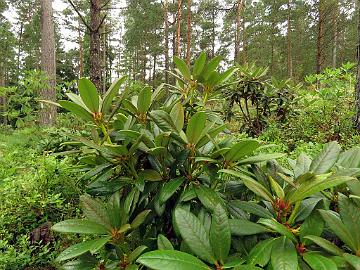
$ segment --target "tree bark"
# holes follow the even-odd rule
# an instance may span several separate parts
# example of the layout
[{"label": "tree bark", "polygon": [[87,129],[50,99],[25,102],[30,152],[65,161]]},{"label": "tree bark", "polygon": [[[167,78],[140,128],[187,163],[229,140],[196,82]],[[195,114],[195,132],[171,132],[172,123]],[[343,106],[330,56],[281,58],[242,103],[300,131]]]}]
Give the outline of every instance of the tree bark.
[{"label": "tree bark", "polygon": [[[7,125],[7,119],[6,115],[2,115],[7,112],[7,99],[6,94],[5,92],[3,96],[0,96],[0,123],[6,125]],[[0,62],[0,88],[3,87],[5,87],[5,80],[4,63],[2,62]]]},{"label": "tree bark", "polygon": [[360,0],[358,0],[358,35],[357,54],[357,80],[355,92],[355,108],[356,112],[354,120],[354,124],[357,131],[358,132],[360,132]]},{"label": "tree bark", "polygon": [[338,0],[335,0],[334,3],[334,7],[332,17],[333,35],[333,41],[332,60],[332,67],[335,68],[336,68],[337,62],[337,57],[338,39],[338,18],[339,6]]},{"label": "tree bark", "polygon": [[324,12],[324,0],[319,0],[318,5],[318,27],[317,46],[316,66],[316,72],[317,74],[321,73],[321,72],[323,68],[324,58],[323,54],[324,40],[325,31]]},{"label": "tree bark", "polygon": [[243,0],[237,0],[236,19],[236,23],[235,42],[235,47],[234,60],[236,61],[240,60],[238,58],[240,50],[240,44],[241,26],[241,15],[243,4]]},{"label": "tree bark", "polygon": [[84,71],[84,57],[83,42],[83,38],[81,32],[80,20],[79,19],[78,32],[78,36],[79,54],[79,68],[79,76],[80,78],[83,77]]},{"label": "tree bark", "polygon": [[[41,99],[45,100],[56,101],[56,91],[55,87],[56,83],[56,70],[55,47],[55,40],[53,18],[52,4],[52,0],[41,0],[41,68],[47,78],[47,88],[41,90],[40,95]],[[56,122],[57,111],[55,106],[42,103],[40,113],[40,125],[52,125]]]},{"label": "tree bark", "polygon": [[102,23],[100,18],[101,6],[101,0],[90,0],[91,4],[90,9],[90,38],[90,79],[94,84],[98,90],[102,92],[102,78],[101,65],[102,61],[101,61],[100,38],[100,28]]},{"label": "tree bark", "polygon": [[169,67],[169,31],[168,12],[168,1],[166,0],[164,0],[164,38],[165,46],[164,50],[165,58],[165,81],[168,85],[169,81],[169,73],[168,75]]},{"label": "tree bark", "polygon": [[176,43],[176,51],[175,49],[176,56],[180,57],[181,51],[181,25],[182,7],[181,9],[182,4],[182,0],[178,0],[177,18],[177,26]]},{"label": "tree bark", "polygon": [[191,0],[188,0],[187,3],[187,46],[186,57],[186,61],[187,65],[190,65],[190,60],[191,42]]},{"label": "tree bark", "polygon": [[291,0],[288,0],[287,5],[288,12],[287,25],[287,61],[288,77],[291,78],[293,77],[293,70],[292,53],[292,49],[291,30]]}]

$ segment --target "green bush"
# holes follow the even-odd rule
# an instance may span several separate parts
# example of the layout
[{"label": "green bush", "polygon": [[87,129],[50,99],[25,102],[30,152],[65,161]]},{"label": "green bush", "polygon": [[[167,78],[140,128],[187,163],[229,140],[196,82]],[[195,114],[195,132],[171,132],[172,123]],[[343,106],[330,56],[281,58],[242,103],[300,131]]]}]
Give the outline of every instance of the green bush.
[{"label": "green bush", "polygon": [[[152,269],[156,270],[261,269],[358,269],[360,244],[357,234],[360,230],[359,213],[360,184],[356,177],[360,175],[360,148],[343,151],[337,142],[331,142],[312,158],[302,153],[294,159],[289,159],[289,168],[281,166],[273,160],[285,155],[274,153],[264,153],[268,147],[255,139],[236,140],[224,134],[217,136],[227,128],[219,115],[210,110],[207,104],[215,99],[236,69],[231,69],[221,73],[216,70],[220,61],[218,57],[207,62],[205,54],[201,54],[192,67],[187,66],[183,60],[174,58],[176,83],[171,87],[172,95],[161,86],[154,90],[145,85],[138,93],[133,93],[126,85],[120,95],[119,88],[126,83],[126,76],[114,82],[104,96],[100,97],[94,85],[89,80],[82,78],[78,83],[80,96],[69,94],[70,101],[59,101],[60,105],[84,120],[92,131],[89,135],[74,137],[74,142],[81,151],[78,168],[85,172],[79,180],[87,183],[86,193],[80,197],[83,217],[74,219],[66,219],[54,225],[53,230],[62,233],[86,236],[76,244],[66,248],[57,258],[65,269]],[[323,236],[326,240],[337,239],[336,246],[315,238]],[[340,206],[340,219],[336,213]]]},{"label": "green bush", "polygon": [[47,222],[54,223],[66,217],[76,216],[78,199],[76,195],[80,186],[73,181],[75,175],[67,170],[72,161],[70,157],[64,159],[43,155],[41,144],[43,140],[47,140],[51,138],[47,131],[38,131],[34,128],[18,130],[11,132],[7,131],[0,133],[0,185],[1,202],[0,207],[0,269],[23,269],[30,266],[42,266],[51,265],[59,246],[59,241],[54,239],[47,243],[35,242],[29,246],[31,235],[37,228]]}]

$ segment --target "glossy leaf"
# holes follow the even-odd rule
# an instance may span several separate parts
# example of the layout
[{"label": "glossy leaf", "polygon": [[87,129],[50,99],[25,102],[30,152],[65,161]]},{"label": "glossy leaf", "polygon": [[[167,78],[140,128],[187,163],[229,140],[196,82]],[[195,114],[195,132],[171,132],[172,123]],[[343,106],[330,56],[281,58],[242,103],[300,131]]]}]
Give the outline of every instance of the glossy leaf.
[{"label": "glossy leaf", "polygon": [[151,87],[144,87],[140,92],[137,101],[137,108],[140,113],[146,113],[150,107],[151,103],[151,98],[152,92],[150,88]]},{"label": "glossy leaf", "polygon": [[216,260],[211,247],[207,232],[197,217],[188,211],[184,209],[180,208],[176,208],[174,215],[174,220],[179,231],[183,239],[193,253],[202,259],[210,263],[214,263]]},{"label": "glossy leaf", "polygon": [[329,241],[325,239],[318,236],[310,235],[308,235],[303,237],[310,240],[327,251],[335,255],[341,256],[344,252],[343,250],[339,248],[335,245]]},{"label": "glossy leaf", "polygon": [[79,105],[72,102],[63,100],[64,101],[59,101],[59,104],[65,109],[73,113],[79,117],[86,121],[93,121],[93,118],[91,114],[85,109]]},{"label": "glossy leaf", "polygon": [[258,234],[270,232],[270,230],[263,226],[259,224],[243,219],[230,219],[229,221],[231,232],[232,235],[241,236]]},{"label": "glossy leaf", "polygon": [[202,52],[199,57],[195,60],[193,68],[193,74],[194,78],[197,78],[201,73],[205,65],[206,61],[206,53],[204,52]]},{"label": "glossy leaf", "polygon": [[309,265],[313,270],[336,270],[338,269],[335,263],[331,259],[327,258],[316,252],[306,252],[303,256],[303,258]]},{"label": "glossy leaf", "polygon": [[272,246],[276,239],[277,238],[272,238],[265,240],[258,243],[250,252],[248,256],[247,263],[251,265],[258,265],[263,267],[267,265],[270,260],[271,250],[272,252]]},{"label": "glossy leaf", "polygon": [[190,118],[186,131],[186,135],[189,143],[196,144],[199,140],[205,126],[206,120],[206,116],[205,112],[197,112]]},{"label": "glossy leaf", "polygon": [[78,86],[80,95],[82,100],[87,107],[91,112],[98,112],[99,110],[99,96],[95,86],[91,81],[85,78],[81,78],[78,82]]},{"label": "glossy leaf", "polygon": [[342,222],[338,215],[335,212],[331,211],[322,210],[318,210],[325,221],[331,230],[346,244],[353,250],[356,250],[356,245],[354,241],[353,235],[351,233],[345,226]]},{"label": "glossy leaf", "polygon": [[163,270],[167,269],[176,270],[210,270],[210,268],[204,263],[195,257],[189,254],[183,252],[172,250],[155,250],[157,251],[152,251],[144,254],[140,256],[137,260],[137,262],[151,269],[158,270]]},{"label": "glossy leaf", "polygon": [[229,253],[231,244],[231,234],[230,227],[228,219],[227,214],[222,205],[218,204],[215,208],[212,217],[210,231],[210,243],[213,250],[215,256],[217,260],[223,264]]},{"label": "glossy leaf", "polygon": [[291,231],[286,227],[282,224],[278,222],[274,219],[264,219],[262,218],[257,222],[269,228],[270,229],[275,231],[280,234],[285,236],[292,241],[296,243],[297,243],[297,240]]},{"label": "glossy leaf", "polygon": [[239,142],[232,146],[225,156],[225,159],[229,161],[236,161],[244,157],[253,153],[260,145],[258,141],[254,140],[244,140],[240,142]]},{"label": "glossy leaf", "polygon": [[62,261],[77,257],[85,253],[91,251],[89,250],[99,242],[97,241],[102,241],[102,239],[95,239],[97,240],[92,240],[88,241],[73,245],[68,248],[61,253],[56,259],[58,261]]},{"label": "glossy leaf", "polygon": [[298,268],[298,262],[297,253],[294,245],[287,237],[283,236],[275,240],[272,246],[271,260],[271,264],[273,268],[273,269],[280,270],[297,270]]},{"label": "glossy leaf", "polygon": [[185,62],[183,60],[176,56],[175,55],[173,60],[177,68],[187,81],[191,79],[191,74],[189,69]]},{"label": "glossy leaf", "polygon": [[312,162],[309,170],[316,174],[322,174],[326,173],[333,167],[337,160],[341,151],[341,148],[337,142],[329,142],[325,147],[316,157]]},{"label": "glossy leaf", "polygon": [[105,94],[101,109],[103,113],[106,113],[110,111],[112,102],[115,97],[119,94],[119,90],[122,84],[127,80],[127,76],[124,76],[114,81],[109,88]]},{"label": "glossy leaf", "polygon": [[160,204],[162,204],[166,202],[177,190],[182,184],[184,182],[184,178],[180,177],[182,178],[172,179],[164,185],[161,189],[159,194],[159,198]]},{"label": "glossy leaf", "polygon": [[174,250],[174,248],[172,244],[168,238],[165,238],[167,237],[161,234],[159,234],[157,238],[157,246],[159,250]]},{"label": "glossy leaf", "polygon": [[174,106],[171,110],[170,115],[172,120],[175,125],[176,129],[178,132],[183,129],[184,125],[184,109],[181,103],[179,102],[174,105]]},{"label": "glossy leaf", "polygon": [[84,219],[70,219],[57,223],[52,226],[52,230],[63,233],[69,233],[90,234],[107,234],[108,232],[107,228],[100,224],[96,223],[96,222]]},{"label": "glossy leaf", "polygon": [[272,196],[266,188],[258,182],[245,174],[237,171],[225,169],[223,169],[218,172],[220,173],[224,173],[232,175],[241,179],[244,184],[253,192],[257,195],[263,198],[268,201],[272,201],[274,200]]}]

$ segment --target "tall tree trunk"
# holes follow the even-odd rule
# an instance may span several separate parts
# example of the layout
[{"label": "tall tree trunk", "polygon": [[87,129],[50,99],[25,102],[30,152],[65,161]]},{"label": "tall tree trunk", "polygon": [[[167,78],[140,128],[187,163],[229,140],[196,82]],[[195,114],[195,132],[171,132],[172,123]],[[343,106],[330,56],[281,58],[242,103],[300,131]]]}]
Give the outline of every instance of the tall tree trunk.
[{"label": "tall tree trunk", "polygon": [[186,62],[189,66],[190,63],[190,59],[191,43],[191,0],[188,0],[187,3],[187,45],[186,58]]},{"label": "tall tree trunk", "polygon": [[[4,115],[2,114],[6,113],[7,109],[7,101],[6,92],[4,93],[3,91],[4,95],[2,96],[0,96],[0,123],[6,125],[7,123],[7,117]],[[6,81],[5,76],[4,63],[2,62],[0,62],[0,88],[5,86],[6,83],[4,82]]]},{"label": "tall tree trunk", "polygon": [[102,89],[102,78],[101,65],[102,61],[101,61],[100,38],[100,28],[102,23],[100,18],[101,6],[101,0],[90,0],[91,4],[90,9],[90,49],[90,79],[94,84],[99,91],[103,90]]},{"label": "tall tree trunk", "polygon": [[105,93],[106,91],[107,72],[107,60],[106,56],[107,52],[107,39],[106,28],[106,24],[103,24],[103,28],[104,28],[103,32],[102,49],[102,69],[103,73],[102,80],[102,92]]},{"label": "tall tree trunk", "polygon": [[19,80],[20,66],[20,62],[21,52],[22,44],[23,30],[24,24],[22,20],[20,23],[19,36],[18,43],[17,60],[17,77]]},{"label": "tall tree trunk", "polygon": [[243,0],[237,0],[236,17],[236,23],[235,42],[235,47],[234,60],[236,61],[240,60],[238,58],[240,50],[240,44],[241,26],[241,15],[243,4]]},{"label": "tall tree trunk", "polygon": [[334,5],[332,17],[333,35],[333,41],[332,60],[332,67],[335,68],[336,68],[337,62],[337,57],[338,39],[338,20],[339,6],[338,0],[334,0]]},{"label": "tall tree trunk", "polygon": [[324,59],[323,51],[324,43],[325,28],[324,13],[324,0],[319,0],[318,3],[318,27],[317,46],[316,66],[316,73],[321,73],[323,67]]},{"label": "tall tree trunk", "polygon": [[78,70],[80,79],[82,76],[83,78],[84,70],[84,56],[83,43],[83,39],[81,31],[80,19],[79,21],[78,30],[78,35],[79,53],[79,72]]},{"label": "tall tree trunk", "polygon": [[[48,87],[40,91],[40,95],[41,99],[45,100],[56,101],[56,91],[55,87],[56,83],[56,70],[55,47],[55,40],[53,20],[52,0],[41,0],[41,64],[41,68],[47,77],[47,81]],[[53,125],[56,120],[57,111],[55,105],[41,104],[40,117],[40,125]]]},{"label": "tall tree trunk", "polygon": [[356,114],[354,120],[355,127],[358,132],[360,132],[360,0],[358,0],[358,35],[357,54],[357,80],[355,92],[355,106]]},{"label": "tall tree trunk", "polygon": [[166,0],[164,0],[164,39],[165,46],[164,50],[165,58],[165,81],[168,85],[169,81],[169,73],[168,75],[169,67],[169,32],[168,13],[168,1]]},{"label": "tall tree trunk", "polygon": [[153,85],[155,88],[156,73],[156,62],[157,56],[155,53],[153,56],[153,68],[152,77]]},{"label": "tall tree trunk", "polygon": [[291,30],[291,0],[288,0],[287,5],[288,12],[287,23],[287,63],[288,77],[291,78],[293,77],[293,70],[292,53],[292,49]]},{"label": "tall tree trunk", "polygon": [[211,42],[212,40],[211,53],[211,57],[214,58],[215,56],[215,41],[216,37],[215,26],[215,6],[213,6],[212,9],[212,14],[211,12],[212,18],[212,37]]},{"label": "tall tree trunk", "polygon": [[177,18],[177,26],[176,43],[176,48],[175,52],[176,56],[180,57],[181,51],[181,25],[182,7],[182,0],[178,0]]}]

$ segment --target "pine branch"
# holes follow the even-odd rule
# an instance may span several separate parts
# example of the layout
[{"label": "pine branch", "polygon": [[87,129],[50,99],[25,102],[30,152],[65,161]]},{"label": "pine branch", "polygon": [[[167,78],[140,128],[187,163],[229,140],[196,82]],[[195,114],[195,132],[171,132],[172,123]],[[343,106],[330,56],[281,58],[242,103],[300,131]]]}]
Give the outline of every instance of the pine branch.
[{"label": "pine branch", "polygon": [[79,11],[76,7],[72,1],[73,0],[68,0],[68,1],[75,11],[79,16],[81,20],[91,33],[92,29],[88,23],[86,21]]}]

